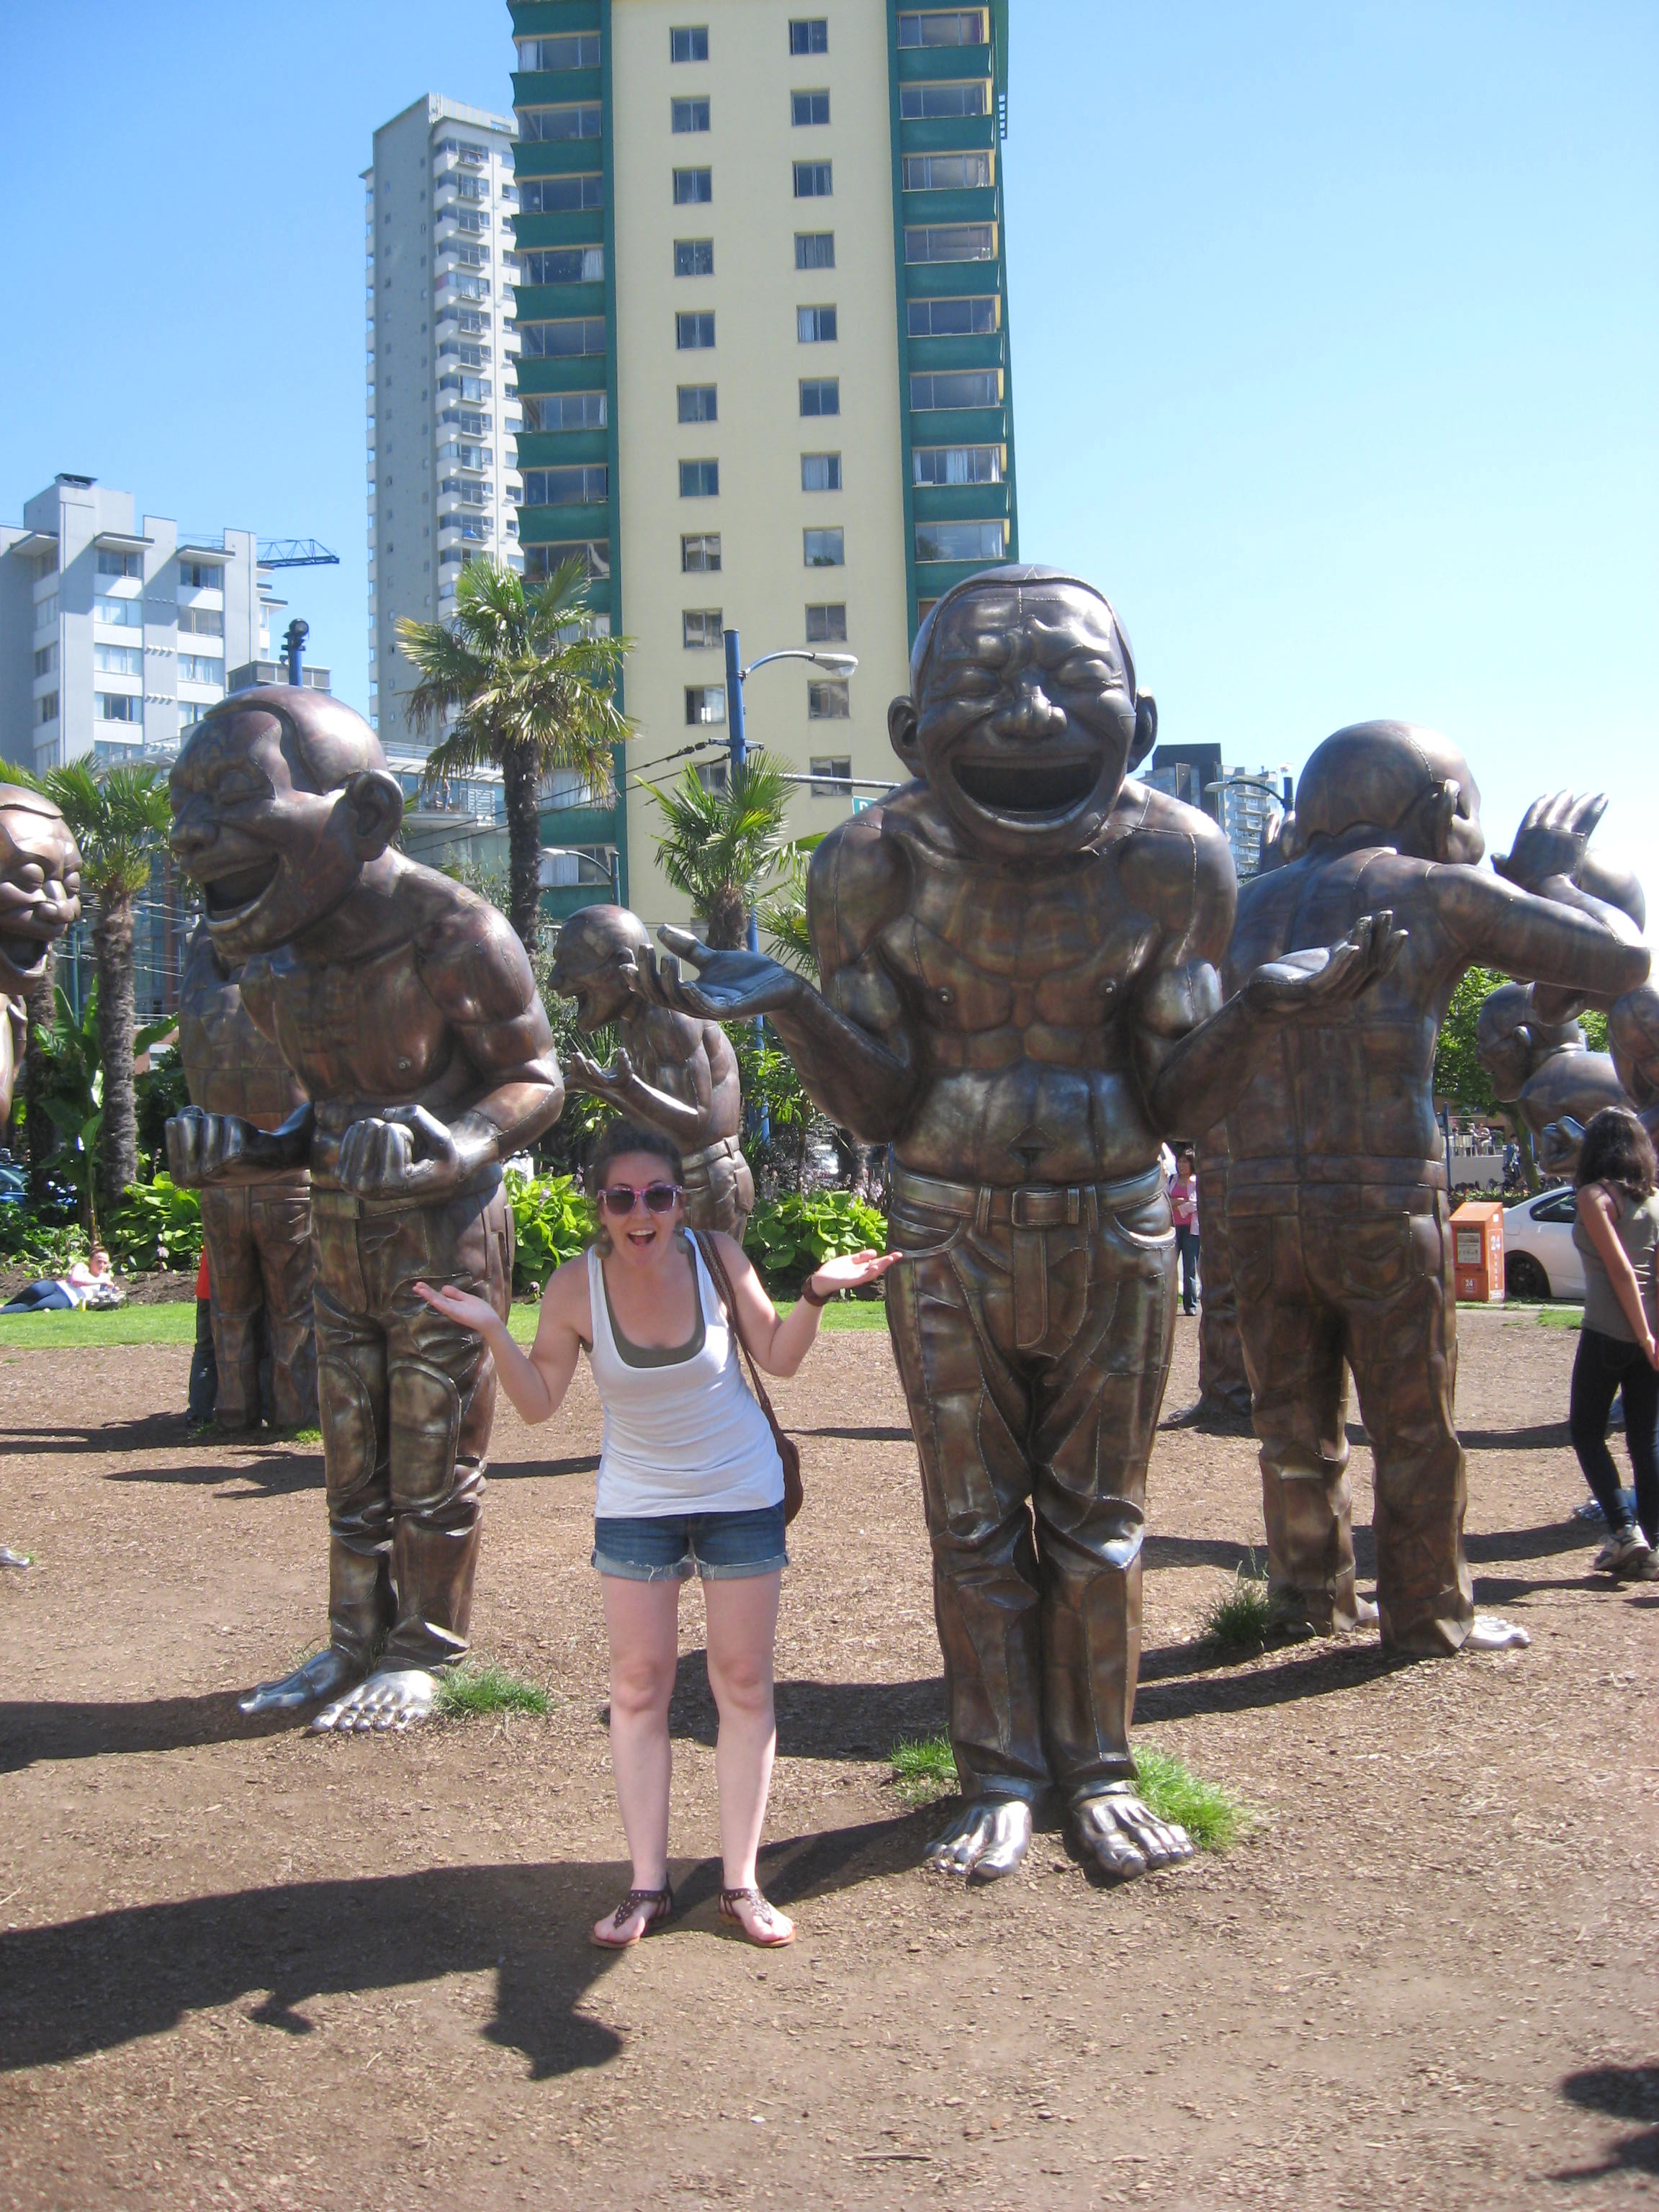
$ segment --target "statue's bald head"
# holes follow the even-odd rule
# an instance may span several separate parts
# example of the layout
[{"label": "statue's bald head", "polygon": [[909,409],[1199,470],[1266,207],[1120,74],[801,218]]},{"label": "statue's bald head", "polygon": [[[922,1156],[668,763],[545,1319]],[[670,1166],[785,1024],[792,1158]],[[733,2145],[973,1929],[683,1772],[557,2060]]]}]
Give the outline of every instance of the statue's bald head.
[{"label": "statue's bald head", "polygon": [[1293,836],[1296,850],[1304,851],[1315,837],[1334,838],[1364,827],[1390,834],[1389,840],[1424,858],[1472,863],[1480,860],[1486,848],[1479,817],[1480,792],[1461,750],[1437,732],[1402,722],[1379,720],[1350,726],[1331,735],[1315,750],[1304,769],[1296,793]]},{"label": "statue's bald head", "polygon": [[578,1026],[586,1032],[616,1019],[635,996],[634,978],[637,957],[651,942],[644,924],[631,911],[613,904],[599,903],[577,910],[560,928],[549,980],[553,992],[576,1003]]},{"label": "statue's bald head", "polygon": [[246,745],[276,726],[294,787],[320,793],[344,789],[355,775],[386,770],[386,758],[377,736],[361,715],[329,695],[297,687],[270,685],[234,693],[216,705],[191,730],[181,750],[181,759],[198,750]]}]

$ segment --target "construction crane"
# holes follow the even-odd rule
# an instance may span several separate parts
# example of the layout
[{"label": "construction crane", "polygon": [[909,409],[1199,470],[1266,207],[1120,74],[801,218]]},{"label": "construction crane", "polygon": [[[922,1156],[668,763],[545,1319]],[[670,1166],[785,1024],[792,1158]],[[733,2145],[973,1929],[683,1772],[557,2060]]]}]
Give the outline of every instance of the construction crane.
[{"label": "construction crane", "polygon": [[339,565],[339,556],[319,544],[315,539],[283,539],[260,542],[258,552],[258,568],[266,570],[326,565]]}]

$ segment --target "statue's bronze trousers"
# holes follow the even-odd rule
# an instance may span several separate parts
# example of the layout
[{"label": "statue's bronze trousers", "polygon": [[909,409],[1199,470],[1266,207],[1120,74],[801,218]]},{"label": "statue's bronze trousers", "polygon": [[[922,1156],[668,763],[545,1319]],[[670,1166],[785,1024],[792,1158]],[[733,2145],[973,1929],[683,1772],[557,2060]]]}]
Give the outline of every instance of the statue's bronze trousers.
[{"label": "statue's bronze trousers", "polygon": [[1427,1184],[1411,1189],[1348,1184],[1243,1189],[1234,1164],[1227,1219],[1263,1478],[1271,1596],[1279,1608],[1323,1632],[1355,1624],[1355,1571],[1346,1436],[1347,1366],[1352,1369],[1374,1461],[1374,1528],[1382,1640],[1394,1649],[1431,1653],[1455,1650],[1465,1639],[1474,1608],[1461,1535],[1466,1501],[1464,1461],[1453,1419],[1456,1346],[1451,1234],[1445,1193]]},{"label": "statue's bronze trousers", "polygon": [[493,1360],[477,1336],[446,1321],[414,1293],[415,1282],[449,1283],[488,1300],[505,1317],[512,1283],[511,1212],[500,1183],[493,1190],[429,1206],[389,1209],[324,1190],[313,1193],[318,1264],[315,1305],[320,1402],[331,1530],[331,1643],[361,1664],[368,1664],[385,1636],[386,1663],[431,1667],[455,1658],[465,1650],[496,1384]]},{"label": "statue's bronze trousers", "polygon": [[1146,1474],[1173,1346],[1175,1243],[1159,1171],[1119,1184],[1000,1190],[943,1182],[894,1168],[889,1246],[916,1256],[886,1278],[890,1326],[919,1449],[953,1747],[965,1793],[1034,1798],[1052,1782],[1071,1803],[1134,1775],[1127,1741],[1139,1668]]},{"label": "statue's bronze trousers", "polygon": [[263,1348],[270,1349],[271,1419],[278,1427],[310,1426],[319,1419],[313,1310],[313,1256],[311,1240],[308,1177],[282,1176],[241,1186],[206,1187],[201,1194],[204,1236],[209,1260],[212,1332],[217,1374],[215,1419],[221,1428],[257,1427],[261,1417],[260,1368]]},{"label": "statue's bronze trousers", "polygon": [[1248,1419],[1250,1413],[1250,1393],[1240,1337],[1237,1295],[1226,1218],[1226,1158],[1206,1141],[1200,1163],[1200,1217],[1202,1226],[1202,1288],[1200,1322],[1200,1404],[1210,1413]]}]

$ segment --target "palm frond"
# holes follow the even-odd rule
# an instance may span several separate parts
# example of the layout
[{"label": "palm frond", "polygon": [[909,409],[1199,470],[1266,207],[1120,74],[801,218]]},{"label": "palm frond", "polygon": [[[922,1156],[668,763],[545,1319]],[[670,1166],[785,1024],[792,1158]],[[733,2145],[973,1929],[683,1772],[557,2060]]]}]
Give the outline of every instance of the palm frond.
[{"label": "palm frond", "polygon": [[153,864],[171,823],[171,808],[167,780],[155,765],[114,765],[94,770],[83,760],[50,771],[40,787],[58,807],[81,848],[83,880],[100,900],[132,898],[149,884]]}]

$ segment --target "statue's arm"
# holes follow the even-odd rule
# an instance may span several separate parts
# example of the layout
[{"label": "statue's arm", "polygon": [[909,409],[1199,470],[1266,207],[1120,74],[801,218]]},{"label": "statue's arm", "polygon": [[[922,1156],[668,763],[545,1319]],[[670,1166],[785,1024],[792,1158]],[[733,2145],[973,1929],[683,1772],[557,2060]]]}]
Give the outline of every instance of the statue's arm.
[{"label": "statue's arm", "polygon": [[1555,1023],[1571,1018],[1574,1007],[1589,1002],[1607,1006],[1647,981],[1650,956],[1628,914],[1581,890],[1564,876],[1553,876],[1535,891],[1470,867],[1448,865],[1429,869],[1425,882],[1441,924],[1465,958],[1540,985],[1560,987],[1560,996],[1534,994],[1540,1018]]},{"label": "statue's arm", "polygon": [[565,1091],[550,1027],[523,949],[504,919],[491,913],[483,921],[472,912],[462,912],[421,955],[420,970],[424,988],[450,1024],[477,1083],[476,1091],[448,1127],[465,1172],[526,1148],[558,1119]]},{"label": "statue's arm", "polygon": [[[712,1085],[705,1035],[725,1039],[717,1024],[702,1024],[689,1016],[652,1006],[643,1017],[643,1035],[635,1032],[642,1066],[637,1066],[627,1047],[619,1048],[608,1067],[601,1067],[585,1054],[573,1055],[567,1072],[568,1087],[601,1097],[672,1137],[683,1149],[698,1149],[713,1141]],[[671,1068],[680,1090],[672,1091],[650,1079]],[[725,1057],[732,1061],[729,1046]]]}]

